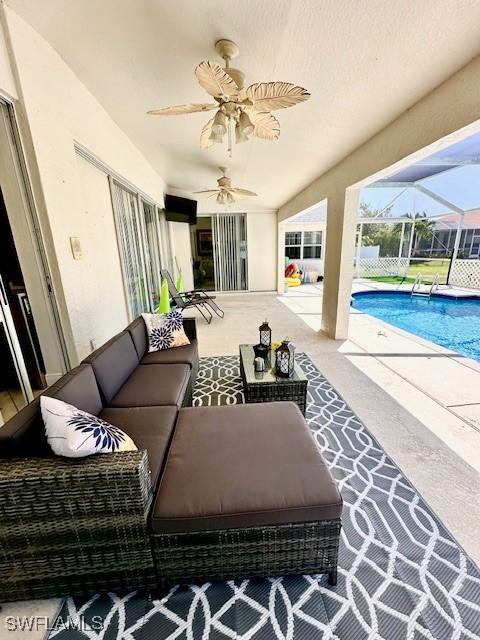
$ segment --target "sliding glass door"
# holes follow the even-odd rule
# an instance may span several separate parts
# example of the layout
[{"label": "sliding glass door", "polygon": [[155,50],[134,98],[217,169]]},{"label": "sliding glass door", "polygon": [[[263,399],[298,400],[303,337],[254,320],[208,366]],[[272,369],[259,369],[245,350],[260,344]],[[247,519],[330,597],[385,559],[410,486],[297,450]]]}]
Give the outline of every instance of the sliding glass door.
[{"label": "sliding glass door", "polygon": [[[13,365],[16,377],[16,381],[26,404],[34,399],[28,374],[13,318],[7,294],[1,274],[0,275],[0,337],[6,341],[8,356],[4,355],[7,358],[9,356]],[[7,369],[7,362],[2,362],[3,367]]]},{"label": "sliding glass door", "polygon": [[247,239],[246,214],[242,213],[212,215],[212,231],[215,277],[215,287],[217,291],[240,291],[247,290],[248,286],[247,255]]},{"label": "sliding glass door", "polygon": [[143,312],[154,312],[158,306],[161,281],[160,269],[172,270],[171,247],[169,231],[164,212],[153,203],[148,201],[111,177],[110,181],[113,206],[114,210],[126,293],[130,316],[133,319]]}]

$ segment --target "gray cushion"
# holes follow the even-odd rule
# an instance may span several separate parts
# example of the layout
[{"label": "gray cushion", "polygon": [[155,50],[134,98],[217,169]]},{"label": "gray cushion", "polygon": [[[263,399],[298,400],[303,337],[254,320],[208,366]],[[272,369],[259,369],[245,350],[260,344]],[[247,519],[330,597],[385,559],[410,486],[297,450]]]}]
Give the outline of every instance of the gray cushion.
[{"label": "gray cushion", "polygon": [[229,528],[263,526],[339,518],[342,510],[342,500],[335,482],[297,405],[288,401],[258,404],[187,408],[180,411],[174,436],[152,512],[152,527],[154,532],[189,532]]},{"label": "gray cushion", "polygon": [[43,422],[40,411],[40,402],[38,397],[33,402],[28,405],[4,424],[0,429],[0,458],[51,456],[53,453],[47,442]]},{"label": "gray cushion", "polygon": [[63,377],[45,390],[44,395],[52,397],[72,405],[79,409],[95,415],[99,414],[103,407],[100,393],[92,366],[87,364],[82,364],[63,376]]},{"label": "gray cushion", "polygon": [[138,365],[139,361],[137,353],[129,332],[125,331],[115,336],[104,345],[88,356],[83,362],[91,364],[93,368],[97,382],[105,404],[109,404],[111,400],[132,374]]},{"label": "gray cushion", "polygon": [[141,359],[148,350],[148,338],[145,323],[142,317],[139,317],[132,322],[126,329],[130,334],[136,350],[139,359]]},{"label": "gray cushion", "polygon": [[192,368],[198,361],[198,344],[196,339],[192,339],[190,344],[158,351],[147,353],[141,358],[141,364],[165,364],[172,363],[187,364]]},{"label": "gray cushion", "polygon": [[152,364],[150,365],[140,365],[133,371],[128,379],[115,396],[109,401],[109,406],[118,407],[164,406],[168,405],[181,407],[190,378],[190,369],[188,365],[180,364]]},{"label": "gray cushion", "polygon": [[121,429],[131,437],[139,450],[146,449],[148,456],[149,464],[152,476],[152,486],[156,486],[158,479],[163,468],[165,458],[173,433],[178,410],[172,406],[164,407],[105,408],[100,414],[101,418]]},{"label": "gray cushion", "polygon": [[[40,410],[40,402],[38,397],[0,428],[0,457],[48,456],[53,455],[52,451],[46,439],[44,426]],[[84,364],[73,369],[48,388],[43,394],[71,404],[80,409],[96,415],[102,410],[102,404],[92,367]]]}]

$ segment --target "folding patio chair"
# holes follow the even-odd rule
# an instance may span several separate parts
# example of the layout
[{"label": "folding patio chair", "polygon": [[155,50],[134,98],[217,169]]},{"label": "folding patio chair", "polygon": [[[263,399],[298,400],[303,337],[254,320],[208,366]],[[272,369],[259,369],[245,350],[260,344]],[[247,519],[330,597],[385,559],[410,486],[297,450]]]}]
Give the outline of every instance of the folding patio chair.
[{"label": "folding patio chair", "polygon": [[180,293],[177,289],[173,280],[168,270],[160,270],[161,276],[167,280],[170,295],[176,306],[183,309],[195,307],[202,315],[208,324],[212,319],[212,311],[220,318],[224,318],[224,311],[219,307],[215,301],[215,296],[210,296],[203,290],[195,290]]}]

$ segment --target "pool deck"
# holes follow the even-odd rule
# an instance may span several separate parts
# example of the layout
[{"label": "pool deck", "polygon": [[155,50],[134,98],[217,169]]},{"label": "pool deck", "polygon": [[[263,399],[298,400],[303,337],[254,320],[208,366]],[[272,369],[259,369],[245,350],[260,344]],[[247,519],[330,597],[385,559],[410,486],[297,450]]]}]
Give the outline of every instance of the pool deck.
[{"label": "pool deck", "polygon": [[[480,362],[465,357],[352,308],[351,312],[349,338],[339,346],[339,351],[368,377],[382,388],[476,470],[480,472]],[[284,304],[314,330],[320,331],[322,285],[299,286],[278,298]],[[393,285],[360,279],[354,281],[352,292],[381,290],[386,291],[411,290],[411,285]],[[465,297],[475,295],[476,291],[467,289],[440,287],[438,292],[453,297]]]}]

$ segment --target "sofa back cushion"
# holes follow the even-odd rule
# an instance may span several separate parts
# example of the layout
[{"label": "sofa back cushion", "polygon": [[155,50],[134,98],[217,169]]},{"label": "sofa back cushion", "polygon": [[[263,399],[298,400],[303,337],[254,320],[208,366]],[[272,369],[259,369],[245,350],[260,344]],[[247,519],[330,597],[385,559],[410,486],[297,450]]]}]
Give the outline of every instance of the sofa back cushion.
[{"label": "sofa back cushion", "polygon": [[28,405],[3,425],[0,429],[0,458],[25,457],[40,457],[53,455],[46,439],[44,427],[40,411],[40,403],[38,397],[33,402]]},{"label": "sofa back cushion", "polygon": [[105,404],[109,404],[112,399],[127,380],[139,364],[139,359],[132,339],[128,331],[125,331],[115,336],[104,345],[85,358],[83,362],[92,365],[98,386]]},{"label": "sofa back cushion", "polygon": [[146,329],[145,322],[141,316],[135,320],[128,326],[126,330],[130,333],[131,338],[134,344],[139,359],[140,361],[148,350],[148,339]]},{"label": "sofa back cushion", "polygon": [[[46,438],[44,425],[41,415],[39,398],[37,398],[0,428],[0,458],[39,456],[41,457],[53,455]],[[47,395],[69,403],[82,410],[97,415],[102,409],[102,403],[92,367],[88,365],[80,365],[63,376],[46,390],[43,395]]]},{"label": "sofa back cushion", "polygon": [[87,364],[82,364],[72,370],[55,383],[46,389],[44,395],[55,398],[72,405],[81,410],[92,414],[97,415],[103,410],[103,405],[100,393],[92,366]]}]

